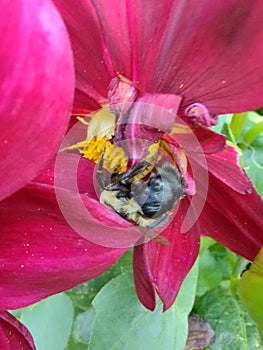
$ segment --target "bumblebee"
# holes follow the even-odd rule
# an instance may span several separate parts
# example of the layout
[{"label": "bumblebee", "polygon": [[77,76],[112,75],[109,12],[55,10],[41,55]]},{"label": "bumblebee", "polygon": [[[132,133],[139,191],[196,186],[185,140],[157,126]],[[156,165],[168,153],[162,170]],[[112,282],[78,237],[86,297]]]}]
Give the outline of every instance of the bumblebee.
[{"label": "bumblebee", "polygon": [[103,165],[104,155],[103,153],[99,162],[96,176],[99,184],[103,190],[100,196],[100,202],[109,207],[122,217],[135,225],[145,229],[153,229],[162,226],[166,221],[171,213],[176,202],[183,197],[184,188],[183,179],[175,165],[167,162],[159,166],[154,167],[148,162],[143,160],[123,174],[113,173],[105,177],[103,174]]}]

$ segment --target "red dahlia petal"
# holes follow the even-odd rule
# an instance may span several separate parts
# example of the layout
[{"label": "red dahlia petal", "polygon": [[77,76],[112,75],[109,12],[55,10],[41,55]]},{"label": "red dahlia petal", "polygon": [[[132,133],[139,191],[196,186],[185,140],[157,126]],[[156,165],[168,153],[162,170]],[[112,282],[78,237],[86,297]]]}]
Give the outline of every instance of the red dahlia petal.
[{"label": "red dahlia petal", "polygon": [[263,105],[261,81],[263,77],[262,62],[263,51],[261,45],[263,38],[261,15],[263,4],[261,0],[250,1],[244,0],[213,1],[205,0],[198,2],[194,0],[178,1],[172,0],[147,2],[142,0],[130,1],[115,1],[99,0],[95,2],[81,0],[77,7],[71,2],[55,0],[68,26],[75,54],[78,89],[100,101],[107,96],[107,88],[111,78],[120,73],[138,84],[143,92],[158,93],[172,93],[184,97],[181,113],[189,105],[196,102],[205,104],[209,111],[213,114],[250,110]]},{"label": "red dahlia petal", "polygon": [[29,332],[24,325],[22,325],[19,321],[6,311],[0,311],[0,344],[1,350],[36,350],[33,339]]},{"label": "red dahlia petal", "polygon": [[[263,222],[263,203],[260,197],[252,187],[251,194],[243,194],[236,191],[216,177],[210,173],[209,182],[209,189],[206,198],[206,202],[203,210],[199,218],[200,225],[202,229],[202,234],[210,236],[220,243],[227,247],[236,253],[248,259],[253,261],[259,250],[263,245],[263,236],[262,232]],[[234,172],[232,177],[236,178]]]},{"label": "red dahlia petal", "polygon": [[37,174],[56,150],[67,127],[73,94],[73,69],[72,54],[65,28],[59,15],[50,1],[42,0],[30,0],[26,1],[18,0],[15,5],[9,1],[1,1],[0,8],[0,38],[1,42],[0,53],[1,58],[0,65],[1,80],[0,85],[0,121],[1,125],[0,132],[0,180],[1,184],[0,195],[0,200],[11,194],[23,186]]},{"label": "red dahlia petal", "polygon": [[[91,243],[83,238],[70,227],[60,211],[54,191],[48,186],[43,184],[42,186],[34,187],[21,190],[12,196],[2,201],[0,205],[0,234],[2,238],[0,249],[1,283],[0,294],[0,309],[11,309],[25,306],[48,296],[71,288],[102,273],[107,269],[124,253],[125,249],[113,249]],[[86,230],[93,229],[88,224]]]},{"label": "red dahlia petal", "polygon": [[[263,34],[261,12],[263,5],[261,0],[250,1],[244,0],[213,1],[205,0],[198,2],[194,0],[186,1],[173,1],[173,6],[169,13],[169,19],[166,24],[161,43],[148,37],[143,33],[149,33],[144,26],[148,22],[142,19],[145,12],[138,12],[137,17],[141,19],[138,41],[139,50],[136,52],[138,72],[136,78],[138,80],[145,75],[145,67],[147,67],[148,77],[146,91],[172,92],[184,97],[182,109],[195,102],[203,103],[212,114],[219,114],[252,110],[262,105],[262,84],[263,72],[262,68],[263,52],[262,48]],[[154,58],[150,53],[142,65],[140,61],[142,47],[147,47],[147,53],[152,52],[152,46],[158,47],[158,53]],[[153,23],[158,22],[159,11],[152,18]]]},{"label": "red dahlia petal", "polygon": [[152,283],[152,276],[148,262],[146,254],[147,250],[147,242],[146,244],[142,244],[135,246],[134,251],[133,261],[134,279],[136,291],[139,299],[144,306],[148,309],[152,311],[154,310],[156,305],[155,292],[154,287]]},{"label": "red dahlia petal", "polygon": [[[243,169],[241,167],[239,163],[239,154],[236,149],[230,146],[226,145],[225,150],[214,154],[205,154],[206,164],[198,161],[202,158],[194,156],[189,153],[190,161],[190,165],[195,165],[196,169],[196,176],[195,180],[200,183],[202,183],[202,176],[203,170],[198,171],[199,165],[201,166],[211,174],[231,188],[236,191],[243,194],[251,193],[253,186],[250,180]],[[210,183],[210,190],[213,191],[214,189]],[[198,165],[196,166],[196,162]]]},{"label": "red dahlia petal", "polygon": [[[78,90],[86,95],[90,96],[96,101],[103,101],[107,96],[110,80],[116,75],[112,68],[111,59],[107,49],[97,14],[92,1],[88,0],[80,0],[77,4],[71,1],[57,0],[53,0],[64,20],[68,30],[74,54],[76,75],[76,87]],[[89,104],[90,100],[87,100],[87,110],[94,106],[93,100],[90,106]]]},{"label": "red dahlia petal", "polygon": [[[169,136],[165,136],[165,138],[169,144],[173,144],[176,140],[175,146],[180,145],[183,149],[189,156],[193,153],[198,153],[211,154],[219,152],[223,150],[225,146],[226,142],[226,136],[215,132],[210,129],[199,126],[190,126],[188,125],[184,133],[180,133],[180,130],[176,133]],[[186,127],[186,123],[184,126]]]},{"label": "red dahlia petal", "polygon": [[181,284],[194,263],[197,257],[199,249],[199,239],[200,235],[198,223],[193,224],[187,232],[181,233],[181,227],[186,217],[186,212],[188,216],[186,220],[195,222],[195,215],[189,206],[187,199],[182,199],[177,212],[173,220],[165,230],[160,234],[170,242],[169,246],[162,245],[153,240],[145,244],[145,248],[139,247],[135,247],[134,266],[135,268],[142,265],[142,267],[136,269],[135,276],[136,290],[141,301],[147,308],[152,309],[155,304],[152,291],[150,285],[151,282],[164,304],[164,310],[167,310],[173,303],[179,291]]}]

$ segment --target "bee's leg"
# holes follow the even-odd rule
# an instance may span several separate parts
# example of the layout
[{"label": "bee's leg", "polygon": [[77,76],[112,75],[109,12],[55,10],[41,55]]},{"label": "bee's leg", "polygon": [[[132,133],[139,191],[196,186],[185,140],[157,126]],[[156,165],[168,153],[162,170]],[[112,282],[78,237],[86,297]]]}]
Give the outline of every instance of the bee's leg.
[{"label": "bee's leg", "polygon": [[149,163],[147,161],[143,160],[134,167],[127,172],[122,176],[122,183],[128,183],[133,181],[134,177],[144,171],[149,165]]},{"label": "bee's leg", "polygon": [[164,237],[160,235],[156,235],[149,230],[145,229],[142,229],[143,233],[148,237],[154,240],[158,243],[164,246],[169,246],[170,244],[170,242]]},{"label": "bee's leg", "polygon": [[99,162],[98,164],[98,168],[96,174],[96,178],[101,188],[106,189],[107,183],[105,182],[107,182],[103,175],[103,171],[104,155],[106,150],[106,146],[104,144],[104,149]]}]

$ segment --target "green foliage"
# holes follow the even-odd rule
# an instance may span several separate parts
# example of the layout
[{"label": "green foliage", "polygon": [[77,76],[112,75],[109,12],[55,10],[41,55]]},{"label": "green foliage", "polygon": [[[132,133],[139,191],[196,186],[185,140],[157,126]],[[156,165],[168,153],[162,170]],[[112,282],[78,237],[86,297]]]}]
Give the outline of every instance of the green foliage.
[{"label": "green foliage", "polygon": [[263,286],[263,247],[255,259],[249,270],[244,273],[239,283],[238,288],[238,292],[242,300],[246,306],[251,316],[257,324],[262,338],[263,340],[263,300],[262,296]]},{"label": "green foliage", "polygon": [[96,314],[89,350],[111,349],[120,350],[131,350],[135,349],[142,350],[147,349],[158,350],[162,348],[167,349],[172,349],[183,350],[187,336],[187,319],[193,305],[196,286],[197,276],[198,269],[196,265],[189,274],[181,289],[175,304],[165,313],[162,312],[162,306],[159,301],[155,312],[151,312],[143,307],[138,300],[134,288],[133,278],[131,273],[124,273],[111,281],[100,291],[94,300],[94,305]]},{"label": "green foliage", "polygon": [[230,290],[219,287],[209,291],[199,299],[194,309],[199,313],[197,314],[211,324],[216,333],[216,341],[210,346],[211,350],[248,350],[257,349],[262,350],[263,348],[260,342],[258,332],[256,327],[249,318],[247,313],[242,306],[236,295],[232,294]]},{"label": "green foliage", "polygon": [[259,194],[263,197],[263,116],[255,112],[249,112],[233,115],[226,115],[220,116],[218,125],[212,128],[216,131],[225,134],[230,142],[231,142],[242,150],[242,155],[241,162],[255,186]]},{"label": "green foliage", "polygon": [[123,255],[117,262],[116,264],[99,276],[74,288],[66,293],[67,295],[71,297],[77,313],[85,311],[91,306],[92,301],[102,287],[107,284],[110,280],[119,275],[128,269],[128,271],[131,267],[132,261],[132,251],[130,250]]},{"label": "green foliage", "polygon": [[74,311],[71,299],[63,293],[59,293],[27,308],[21,309],[20,320],[28,328],[33,336],[37,350],[64,350],[65,348],[71,333]]}]

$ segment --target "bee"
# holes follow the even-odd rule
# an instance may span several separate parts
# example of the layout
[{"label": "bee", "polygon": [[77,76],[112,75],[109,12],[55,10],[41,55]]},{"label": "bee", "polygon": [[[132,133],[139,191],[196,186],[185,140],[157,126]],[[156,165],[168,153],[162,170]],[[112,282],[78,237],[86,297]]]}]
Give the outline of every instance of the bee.
[{"label": "bee", "polygon": [[[149,236],[148,229],[154,229],[163,225],[171,214],[176,202],[183,197],[184,188],[183,179],[175,165],[167,162],[159,166],[154,167],[148,162],[143,160],[138,163],[132,168],[122,174],[114,173],[106,177],[103,176],[103,162],[104,158],[102,154],[98,167],[96,175],[98,183],[103,190],[100,196],[100,202],[109,207],[116,213],[136,226],[139,226]],[[162,244],[167,245],[163,240]]]}]

